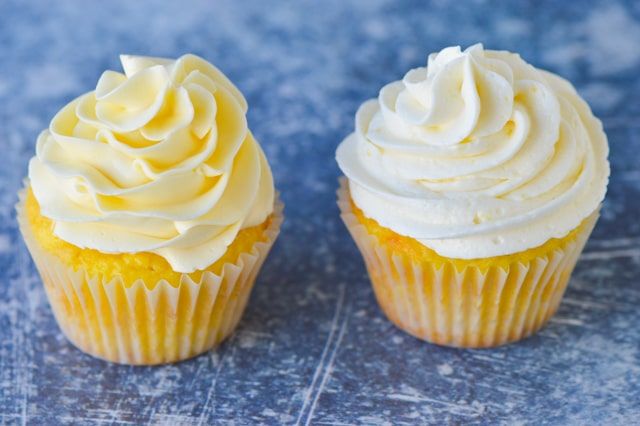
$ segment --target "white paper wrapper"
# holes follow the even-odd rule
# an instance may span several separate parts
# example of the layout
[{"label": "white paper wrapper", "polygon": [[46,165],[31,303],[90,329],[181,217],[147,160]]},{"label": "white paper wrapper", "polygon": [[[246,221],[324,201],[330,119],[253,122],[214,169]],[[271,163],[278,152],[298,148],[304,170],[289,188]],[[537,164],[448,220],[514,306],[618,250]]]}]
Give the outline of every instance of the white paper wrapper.
[{"label": "white paper wrapper", "polygon": [[141,279],[129,284],[118,276],[107,282],[91,276],[83,269],[75,271],[54,255],[41,249],[32,232],[24,208],[26,194],[24,190],[19,194],[19,202],[16,208],[21,232],[42,278],[51,307],[62,331],[73,344],[86,353],[109,361],[126,364],[145,365],[174,362],[190,358],[211,349],[232,333],[241,318],[256,277],[278,234],[283,218],[283,204],[277,200],[269,227],[265,232],[269,240],[255,243],[251,251],[241,254],[236,262],[224,264],[220,276],[209,272],[203,273],[200,282],[195,282],[186,274],[182,274],[180,282],[173,285],[163,279],[154,285],[146,285]]},{"label": "white paper wrapper", "polygon": [[338,201],[342,218],[363,256],[378,302],[389,319],[400,328],[418,338],[441,345],[460,347],[493,347],[525,338],[540,329],[557,310],[576,262],[598,218],[597,211],[584,221],[576,236],[564,242],[558,247],[529,260],[525,256],[505,266],[497,264],[484,269],[474,266],[456,267],[453,262],[417,263],[404,253],[395,252],[382,244],[359,222],[353,211],[347,181],[342,178],[338,192]]}]

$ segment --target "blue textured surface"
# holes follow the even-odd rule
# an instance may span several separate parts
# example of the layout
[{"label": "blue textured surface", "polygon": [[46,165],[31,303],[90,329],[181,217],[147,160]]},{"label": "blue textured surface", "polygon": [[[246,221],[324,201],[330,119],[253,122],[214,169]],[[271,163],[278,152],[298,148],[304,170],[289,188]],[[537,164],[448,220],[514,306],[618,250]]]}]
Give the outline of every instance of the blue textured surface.
[{"label": "blue textured surface", "polygon": [[[478,1],[399,2],[390,0],[301,2],[234,1],[198,2],[78,1],[32,2],[0,1],[0,145],[4,162],[0,168],[0,423],[143,423],[184,424],[211,423],[388,424],[435,423],[628,424],[640,421],[640,139],[640,3],[632,1],[531,1],[502,4]],[[356,106],[410,68],[424,64],[428,53],[456,43],[465,46],[480,41],[487,47],[519,51],[528,62],[556,71],[573,81],[604,122],[610,141],[613,174],[600,222],[579,263],[559,313],[541,333],[523,342],[494,350],[455,350],[428,345],[398,331],[383,317],[374,300],[360,256],[339,219],[334,196],[339,171],[333,159],[336,146],[352,128]],[[244,92],[250,104],[249,123],[266,150],[287,207],[284,230],[262,272],[238,332],[216,351],[180,364],[151,369],[111,365],[82,354],[64,339],[54,322],[39,278],[18,234],[13,205],[38,133],[60,107],[77,95],[93,88],[103,69],[118,69],[119,52],[174,57],[192,51],[219,65]]]}]

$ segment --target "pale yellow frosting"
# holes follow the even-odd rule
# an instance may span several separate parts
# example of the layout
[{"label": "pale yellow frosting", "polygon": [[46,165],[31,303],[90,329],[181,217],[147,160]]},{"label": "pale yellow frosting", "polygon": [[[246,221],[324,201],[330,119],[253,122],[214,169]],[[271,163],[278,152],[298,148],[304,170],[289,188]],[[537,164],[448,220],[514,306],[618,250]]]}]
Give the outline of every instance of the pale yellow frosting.
[{"label": "pale yellow frosting", "polygon": [[43,215],[54,221],[54,235],[81,248],[91,248],[106,253],[152,252],[164,257],[177,272],[190,272],[205,268],[221,257],[241,229],[262,223],[273,212],[274,188],[271,172],[263,152],[248,129],[246,117],[247,104],[241,93],[220,70],[197,56],[185,55],[176,60],[122,55],[121,60],[125,72],[104,71],[94,91],[84,94],[67,105],[54,117],[48,130],[43,131],[38,138],[36,155],[29,163],[30,183]]}]

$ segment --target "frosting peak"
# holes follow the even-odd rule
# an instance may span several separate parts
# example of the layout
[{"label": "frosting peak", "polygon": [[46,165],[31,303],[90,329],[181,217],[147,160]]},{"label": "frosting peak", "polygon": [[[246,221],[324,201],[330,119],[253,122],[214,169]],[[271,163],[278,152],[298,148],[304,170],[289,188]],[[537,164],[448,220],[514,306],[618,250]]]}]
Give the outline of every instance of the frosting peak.
[{"label": "frosting peak", "polygon": [[353,200],[366,215],[398,233],[412,237],[444,256],[458,258],[479,258],[513,253],[538,246],[551,238],[564,236],[595,210],[604,197],[609,173],[607,142],[600,123],[569,83],[557,76],[535,68],[511,52],[486,50],[479,43],[463,51],[458,47],[450,47],[429,56],[427,67],[410,70],[404,77],[383,87],[377,99],[365,102],[356,113],[356,130],[338,148],[337,161],[349,180]]},{"label": "frosting peak", "polygon": [[185,55],[174,61],[169,59],[121,55],[124,72],[104,71],[94,91],[84,94],[64,107],[52,120],[49,129],[42,132],[38,138],[36,155],[29,163],[29,178],[43,215],[55,220],[54,234],[64,240],[83,248],[91,248],[107,253],[154,252],[165,258],[177,272],[190,272],[207,267],[221,257],[240,229],[256,225],[264,221],[273,210],[274,192],[272,175],[264,154],[248,129],[246,118],[247,104],[239,90],[213,65],[195,55]]}]

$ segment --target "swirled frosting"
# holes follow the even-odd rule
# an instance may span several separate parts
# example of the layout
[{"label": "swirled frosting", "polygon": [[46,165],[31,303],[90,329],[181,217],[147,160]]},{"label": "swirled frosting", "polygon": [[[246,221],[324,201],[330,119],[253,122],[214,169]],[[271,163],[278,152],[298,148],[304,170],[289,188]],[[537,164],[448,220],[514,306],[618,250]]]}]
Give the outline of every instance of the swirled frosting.
[{"label": "swirled frosting", "polygon": [[346,138],[337,150],[337,162],[348,178],[353,202],[369,217],[400,234],[416,239],[442,256],[465,259],[511,254],[541,245],[551,238],[562,238],[597,209],[605,195],[609,172],[607,140],[600,123],[570,83],[553,74],[535,68],[513,53],[483,49],[482,45],[475,45],[463,51],[458,47],[450,47],[429,56],[427,67],[410,70],[403,79],[382,87],[377,100],[365,101],[356,114],[355,132]]},{"label": "swirled frosting", "polygon": [[262,223],[273,211],[274,187],[271,172],[263,152],[248,129],[246,118],[247,104],[243,96],[221,71],[206,61],[194,55],[185,55],[174,61],[153,57],[121,56],[124,73],[107,71],[102,74],[95,89],[70,102],[52,120],[48,130],[43,131],[38,138],[36,152],[29,165],[29,180],[42,214],[55,222],[53,233],[70,244],[107,253],[153,252],[165,258],[177,272],[190,272],[207,267],[221,257],[241,229]]}]

